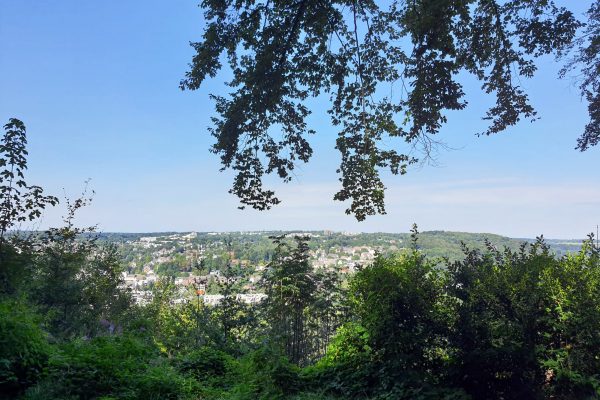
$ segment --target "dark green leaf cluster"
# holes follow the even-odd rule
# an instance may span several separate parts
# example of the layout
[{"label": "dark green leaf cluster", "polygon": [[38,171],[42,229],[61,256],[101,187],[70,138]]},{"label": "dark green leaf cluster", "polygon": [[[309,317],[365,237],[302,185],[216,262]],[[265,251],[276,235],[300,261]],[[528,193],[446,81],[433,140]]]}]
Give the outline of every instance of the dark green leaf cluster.
[{"label": "dark green leaf cluster", "polygon": [[125,336],[123,337],[98,337],[88,342],[76,341],[57,346],[49,361],[44,378],[39,385],[30,389],[23,398],[30,400],[63,399],[96,399],[100,398],[111,399],[192,399],[192,391],[198,384],[191,378],[179,373],[166,359],[161,359],[156,348],[150,344],[135,338]]},{"label": "dark green leaf cluster", "polygon": [[15,396],[21,390],[37,382],[49,357],[50,349],[46,336],[40,325],[41,318],[22,302],[16,299],[5,299],[0,302],[0,391],[7,396]]},{"label": "dark green leaf cluster", "polygon": [[321,387],[346,397],[401,398],[542,399],[588,399],[599,398],[600,310],[600,253],[591,236],[578,254],[557,258],[551,255],[542,238],[528,248],[525,243],[519,251],[500,251],[490,244],[486,253],[465,248],[465,258],[440,269],[415,251],[393,258],[379,259],[371,266],[357,273],[350,286],[351,311],[356,320],[342,329],[330,346],[330,353],[309,371]]},{"label": "dark green leaf cluster", "polygon": [[[570,11],[547,0],[460,0],[377,1],[373,0],[249,0],[203,0],[206,24],[202,41],[191,43],[196,53],[181,85],[182,89],[197,90],[206,78],[217,76],[225,57],[233,74],[229,96],[214,96],[217,114],[211,131],[216,140],[211,151],[220,155],[223,169],[232,168],[236,173],[231,191],[244,204],[263,211],[280,202],[273,191],[263,187],[264,174],[275,173],[285,182],[291,180],[297,162],[307,162],[313,152],[306,135],[316,133],[307,126],[306,120],[311,111],[306,100],[324,94],[329,96],[331,122],[337,129],[336,148],[341,152],[340,177],[341,187],[333,199],[352,202],[346,212],[361,220],[376,213],[385,213],[384,198],[385,187],[380,177],[381,170],[387,169],[393,174],[404,174],[408,166],[417,161],[412,149],[420,148],[427,159],[437,144],[433,138],[447,121],[448,112],[466,108],[465,92],[458,78],[461,73],[468,73],[480,81],[482,90],[497,100],[484,116],[491,124],[482,134],[489,135],[503,131],[523,119],[535,120],[536,113],[519,81],[519,77],[531,77],[536,70],[535,59],[546,54],[559,54],[569,46],[581,25]],[[589,92],[591,123],[582,139],[581,149],[593,144],[598,124],[595,116],[597,43],[593,38],[573,62],[585,65],[588,78],[583,86]],[[590,12],[589,32],[596,36],[595,9],[594,5]],[[408,145],[408,149],[399,149],[402,142]]]}]

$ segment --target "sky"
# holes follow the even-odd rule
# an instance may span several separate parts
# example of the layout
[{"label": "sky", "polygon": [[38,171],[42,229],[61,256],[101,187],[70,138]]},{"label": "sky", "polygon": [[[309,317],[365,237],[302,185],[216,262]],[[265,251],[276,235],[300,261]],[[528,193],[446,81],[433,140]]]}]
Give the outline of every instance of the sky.
[{"label": "sky", "polygon": [[[219,171],[219,157],[208,152],[213,140],[207,130],[215,110],[208,94],[227,94],[222,77],[206,82],[200,90],[182,92],[178,85],[194,52],[188,42],[200,40],[204,23],[198,0],[91,1],[71,0],[0,0],[0,120],[4,125],[12,116],[21,119],[27,126],[29,157],[28,182],[44,187],[47,193],[75,199],[86,186],[95,192],[93,202],[76,217],[80,225],[97,225],[101,231],[142,232],[175,231],[300,230],[326,229],[357,232],[407,232],[415,221],[420,229],[496,233],[513,237],[583,238],[600,223],[600,146],[583,153],[573,150],[589,116],[572,79],[557,80],[560,64],[550,57],[539,59],[537,77],[522,82],[541,118],[535,122],[524,121],[497,136],[476,137],[487,126],[481,118],[494,99],[481,93],[478,83],[467,77],[463,81],[469,105],[466,111],[449,114],[449,122],[438,136],[449,148],[438,153],[436,165],[418,165],[405,176],[384,175],[387,215],[371,217],[360,223],[343,212],[348,205],[331,200],[339,187],[336,171],[341,157],[334,148],[336,133],[323,110],[327,106],[321,98],[310,102],[315,111],[308,121],[318,134],[310,139],[315,151],[312,161],[296,170],[296,179],[289,184],[267,179],[284,203],[269,211],[239,210],[237,198],[228,193],[233,174]],[[47,211],[34,228],[60,225],[64,211],[64,205]],[[581,13],[587,1],[573,2]]]}]

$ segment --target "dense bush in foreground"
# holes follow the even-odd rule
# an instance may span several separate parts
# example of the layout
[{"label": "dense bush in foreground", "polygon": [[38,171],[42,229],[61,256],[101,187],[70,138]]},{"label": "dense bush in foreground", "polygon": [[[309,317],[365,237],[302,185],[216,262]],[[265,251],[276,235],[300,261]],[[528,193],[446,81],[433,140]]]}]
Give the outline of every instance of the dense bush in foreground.
[{"label": "dense bush in foreground", "polygon": [[0,301],[0,391],[9,396],[15,395],[20,391],[38,381],[49,356],[50,346],[46,339],[46,335],[40,327],[40,318],[25,304],[17,299]]}]

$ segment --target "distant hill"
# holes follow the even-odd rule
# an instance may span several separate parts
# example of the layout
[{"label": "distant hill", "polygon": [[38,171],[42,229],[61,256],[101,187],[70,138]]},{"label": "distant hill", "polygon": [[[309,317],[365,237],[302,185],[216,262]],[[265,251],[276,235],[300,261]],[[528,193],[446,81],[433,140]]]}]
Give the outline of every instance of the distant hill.
[{"label": "distant hill", "polygon": [[[242,253],[254,261],[268,259],[272,247],[270,236],[303,234],[311,236],[311,248],[329,251],[335,248],[364,247],[374,248],[382,254],[390,254],[410,247],[410,233],[356,233],[325,231],[265,231],[243,232],[197,232],[193,239],[185,238],[190,232],[122,233],[115,232],[99,233],[100,240],[126,245],[138,241],[144,237],[154,237],[175,248],[180,240],[197,246],[225,247],[228,242],[236,252]],[[515,250],[524,242],[532,243],[536,239],[522,238],[511,238],[495,234],[440,231],[428,231],[419,233],[418,246],[426,255],[434,257],[447,257],[452,260],[460,259],[463,255],[461,243],[472,249],[485,249],[485,243],[486,239],[499,249],[508,248]],[[582,240],[570,240],[548,239],[546,241],[557,256],[561,256],[569,252],[575,252],[580,249]]]}]

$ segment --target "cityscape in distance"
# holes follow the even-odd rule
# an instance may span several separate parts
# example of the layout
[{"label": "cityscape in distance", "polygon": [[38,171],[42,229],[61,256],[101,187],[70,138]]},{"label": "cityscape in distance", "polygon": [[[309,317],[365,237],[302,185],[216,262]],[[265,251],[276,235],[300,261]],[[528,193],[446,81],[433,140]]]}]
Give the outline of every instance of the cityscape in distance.
[{"label": "cityscape in distance", "polygon": [[[102,242],[111,243],[117,247],[124,267],[123,284],[130,289],[136,302],[145,303],[151,299],[153,285],[160,279],[170,279],[177,288],[179,302],[201,298],[207,306],[216,304],[222,299],[221,290],[223,284],[229,283],[239,299],[251,304],[261,301],[264,297],[261,280],[275,249],[274,237],[307,236],[309,240],[311,267],[316,270],[336,271],[344,280],[360,268],[369,265],[378,255],[391,256],[414,247],[410,233],[365,233],[325,231],[248,231],[226,232],[169,232],[147,233],[98,233],[98,239]],[[447,260],[451,262],[460,259],[464,253],[463,248],[485,250],[486,242],[501,250],[505,248],[516,250],[524,243],[532,243],[536,239],[526,238],[511,238],[493,234],[438,231],[427,231],[418,234],[417,248],[429,257],[439,258],[440,266]],[[544,239],[551,251],[558,256],[579,250],[583,239]]]}]

